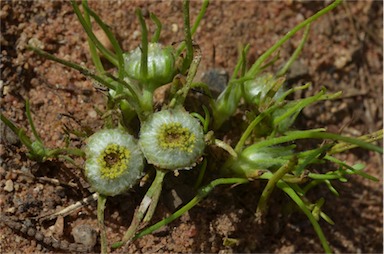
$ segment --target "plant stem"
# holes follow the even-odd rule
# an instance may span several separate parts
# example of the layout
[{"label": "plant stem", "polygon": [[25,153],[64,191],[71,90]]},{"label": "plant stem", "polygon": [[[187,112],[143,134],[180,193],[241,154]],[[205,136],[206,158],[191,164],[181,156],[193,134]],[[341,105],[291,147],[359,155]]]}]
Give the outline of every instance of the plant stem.
[{"label": "plant stem", "polygon": [[100,231],[101,245],[101,253],[103,254],[107,253],[107,240],[105,227],[104,222],[104,215],[105,205],[107,198],[106,196],[99,194],[98,197],[98,202],[97,213],[98,223]]},{"label": "plant stem", "polygon": [[[99,74],[101,74],[105,72],[105,71],[100,58],[97,52],[96,46],[95,45],[92,40],[88,37],[87,38],[92,60],[95,66],[98,73]],[[90,16],[88,11],[86,11],[84,13],[85,20],[88,25],[89,26],[91,31],[92,31]],[[84,0],[82,1],[83,7],[86,10],[86,7],[88,7],[88,1]]]},{"label": "plant stem", "polygon": [[166,172],[161,170],[156,169],[156,176],[154,180],[153,194],[151,193],[148,194],[152,195],[152,200],[150,205],[147,211],[143,220],[143,223],[146,223],[150,221],[151,220],[157,206],[160,195],[162,191],[162,185]]},{"label": "plant stem", "polygon": [[137,9],[136,12],[137,17],[138,17],[142,32],[141,41],[142,39],[141,46],[141,58],[140,73],[142,78],[147,79],[148,73],[148,33],[146,24],[142,14],[141,9]]},{"label": "plant stem", "polygon": [[188,70],[193,58],[193,51],[192,38],[190,26],[189,7],[189,0],[184,0],[183,3],[183,12],[184,30],[184,34],[187,52],[186,51],[186,56],[183,62],[182,71],[183,74]]},{"label": "plant stem", "polygon": [[162,24],[155,14],[151,13],[150,12],[150,17],[155,24],[156,25],[156,29],[154,35],[152,37],[151,42],[154,43],[158,43],[162,27]]},{"label": "plant stem", "polygon": [[85,68],[77,64],[59,58],[53,55],[38,48],[32,47],[33,46],[28,46],[28,48],[32,50],[39,55],[44,57],[50,60],[52,60],[59,63],[76,70],[78,71],[85,76],[89,77],[95,80],[101,84],[112,90],[116,90],[116,88],[114,84],[108,82],[102,78],[93,73],[92,71]]},{"label": "plant stem", "polygon": [[76,148],[55,148],[57,149],[48,150],[47,155],[47,157],[57,157],[58,155],[65,154],[69,154],[81,157],[85,157],[85,153],[83,150]]},{"label": "plant stem", "polygon": [[242,150],[247,139],[251,134],[254,128],[260,123],[263,118],[267,116],[267,115],[281,105],[277,104],[276,104],[265,111],[261,113],[249,124],[247,128],[243,133],[240,139],[236,145],[234,151],[235,149],[236,153],[240,153]]},{"label": "plant stem", "polygon": [[145,121],[148,116],[152,113],[153,113],[153,91],[151,91],[147,89],[149,86],[143,88],[141,97],[139,101],[140,105],[138,110],[137,111],[139,118],[141,122]]},{"label": "plant stem", "polygon": [[[191,35],[192,37],[195,33],[204,15],[209,4],[209,0],[204,0],[204,1],[201,8],[199,13],[197,17],[191,30]],[[183,41],[180,45],[177,50],[177,54],[175,55],[180,55],[181,53],[184,49],[186,44],[185,45],[185,41]]]},{"label": "plant stem", "polygon": [[305,130],[303,131],[294,131],[286,132],[286,136],[279,137],[261,141],[246,148],[248,149],[252,149],[264,147],[271,146],[299,139],[307,139],[311,138],[318,139],[328,139],[340,141],[357,145],[359,147],[369,150],[377,152],[383,154],[383,148],[368,143],[355,138],[348,137],[337,134],[325,132],[318,130]]},{"label": "plant stem", "polygon": [[214,145],[215,145],[221,148],[226,151],[227,151],[235,160],[238,156],[234,149],[229,145],[223,141],[218,139],[214,139]]},{"label": "plant stem", "polygon": [[[104,31],[112,45],[115,52],[115,56],[117,60],[117,64],[119,76],[119,78],[123,78],[124,67],[122,66],[124,65],[123,52],[117,40],[111,31],[108,27],[101,19],[98,15],[89,8],[87,4],[85,5],[84,6],[84,10],[85,8],[87,14],[90,14],[102,29]],[[105,48],[101,43],[100,43],[103,48]],[[108,51],[107,49],[104,50]]]},{"label": "plant stem", "polygon": [[88,36],[93,42],[95,45],[100,51],[108,60],[110,62],[117,67],[118,67],[118,62],[115,54],[105,48],[102,44],[96,37],[92,31],[92,30],[82,15],[80,10],[79,7],[75,1],[71,0],[71,3],[80,23],[83,27]]},{"label": "plant stem", "polygon": [[[335,154],[340,153],[353,148],[357,147],[359,145],[346,143],[344,142],[340,142],[340,143],[333,146],[328,153],[329,154]],[[359,137],[356,139],[361,140],[369,143],[382,139],[383,137],[383,131],[381,128],[381,130]]]},{"label": "plant stem", "polygon": [[204,158],[204,159],[199,170],[199,174],[196,181],[194,185],[194,189],[197,190],[200,186],[202,182],[206,171],[207,165],[207,160],[208,162],[207,158]]},{"label": "plant stem", "polygon": [[199,189],[197,195],[189,202],[170,216],[163,220],[151,226],[137,234],[133,239],[137,239],[145,235],[149,234],[165,225],[166,225],[178,218],[188,211],[196,205],[202,200],[217,186],[223,184],[243,184],[248,182],[248,180],[243,178],[221,178],[213,181],[209,184]]},{"label": "plant stem", "polygon": [[160,193],[161,193],[163,180],[166,172],[158,169],[156,171],[156,176],[150,187],[144,197],[138,209],[135,213],[130,226],[126,232],[122,240],[122,243],[125,243],[131,240],[144,217],[149,207],[152,206],[150,213],[152,212],[152,215],[148,215],[147,220],[149,216],[152,217],[154,209],[153,206],[156,207]]},{"label": "plant stem", "polygon": [[18,136],[18,137],[24,146],[25,145],[29,151],[31,151],[33,150],[32,146],[32,142],[28,136],[26,135],[25,130],[22,129],[15,126],[12,121],[11,121],[7,118],[1,113],[0,114],[0,120],[12,130],[14,134]]},{"label": "plant stem", "polygon": [[264,215],[268,208],[267,203],[267,201],[276,185],[277,182],[280,181],[283,176],[289,172],[293,170],[294,167],[297,163],[297,157],[295,156],[294,155],[286,165],[284,165],[277,170],[269,180],[260,197],[255,215],[257,221],[260,221],[263,215]]},{"label": "plant stem", "polygon": [[195,45],[194,48],[196,52],[192,62],[189,67],[188,74],[186,80],[186,84],[179,90],[176,93],[169,104],[169,107],[172,108],[176,106],[177,105],[183,105],[185,100],[192,85],[193,80],[197,72],[198,67],[201,60],[201,53],[200,49],[198,45]]},{"label": "plant stem", "polygon": [[310,221],[315,231],[319,238],[324,250],[327,254],[332,252],[326,239],[321,227],[318,222],[314,217],[311,212],[307,207],[298,194],[286,183],[282,181],[277,181],[277,186],[290,196],[293,201],[295,202],[308,218]]},{"label": "plant stem", "polygon": [[263,54],[260,56],[252,66],[244,77],[245,81],[246,80],[253,77],[259,72],[260,68],[260,67],[267,58],[273,53],[284,43],[289,39],[297,32],[306,26],[333,9],[339,5],[342,1],[343,0],[336,0],[331,4],[323,9],[319,11],[304,21],[299,24],[291,30],[283,37],[271,47]]},{"label": "plant stem", "polygon": [[310,28],[310,24],[308,24],[305,29],[303,37],[299,45],[294,52],[283,68],[279,70],[276,74],[277,77],[283,76],[289,69],[294,61],[295,61],[301,52],[307,40],[309,34]]},{"label": "plant stem", "polygon": [[26,105],[25,103],[26,109],[26,113],[28,120],[29,123],[31,127],[32,132],[36,140],[42,144],[42,141],[36,130],[35,126],[33,122],[30,110],[30,105],[29,100],[26,100]]},{"label": "plant stem", "polygon": [[341,92],[336,93],[332,94],[325,94],[325,90],[321,90],[321,91],[313,96],[302,99],[298,101],[293,101],[293,105],[280,116],[275,118],[272,125],[276,126],[287,118],[299,113],[302,109],[309,105],[309,104],[317,102],[321,100],[328,100],[336,98],[340,96]]},{"label": "plant stem", "polygon": [[209,4],[209,0],[204,0],[201,8],[199,13],[191,30],[191,35],[194,35],[199,25],[202,18],[203,18],[207,8]]}]

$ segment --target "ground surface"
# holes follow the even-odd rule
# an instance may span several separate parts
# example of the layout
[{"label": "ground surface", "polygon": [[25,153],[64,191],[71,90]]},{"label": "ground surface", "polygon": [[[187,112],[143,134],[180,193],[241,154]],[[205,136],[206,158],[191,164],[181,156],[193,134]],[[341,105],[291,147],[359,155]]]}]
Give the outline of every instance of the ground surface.
[{"label": "ground surface", "polygon": [[[1,1],[1,111],[19,126],[27,126],[24,99],[29,98],[34,119],[39,133],[48,147],[56,147],[64,145],[62,125],[77,128],[87,126],[93,132],[99,128],[101,121],[93,106],[103,109],[104,97],[80,74],[36,56],[25,48],[31,37],[40,41],[45,50],[63,58],[92,67],[87,48],[85,35],[68,2],[54,1]],[[343,91],[342,99],[317,105],[303,112],[298,124],[299,128],[325,127],[330,131],[356,136],[382,128],[383,10],[381,1],[347,2],[313,24],[308,42],[289,76],[290,83],[313,82],[312,93],[324,85],[330,91]],[[231,189],[226,187],[217,189],[201,204],[156,234],[147,236],[126,247],[125,251],[134,252],[273,252],[277,253],[322,252],[322,248],[310,224],[304,215],[297,213],[286,215],[280,212],[288,200],[280,193],[275,193],[266,224],[261,228],[254,224],[251,211],[255,209],[259,195],[256,183]],[[249,55],[250,63],[299,22],[325,6],[325,2],[282,2],[235,1],[212,3],[194,38],[201,48],[203,57],[199,75],[210,68],[221,68],[231,73],[236,62],[238,45],[249,43],[251,47]],[[0,213],[23,220],[58,210],[91,195],[79,171],[59,162],[51,162],[39,165],[26,159],[24,150],[7,130],[2,129],[0,180]],[[381,180],[374,182],[353,176],[348,183],[335,183],[341,197],[332,196],[326,189],[317,189],[313,196],[314,200],[322,195],[328,199],[323,210],[336,222],[335,226],[321,223],[332,248],[336,252],[371,253],[383,251],[382,238],[382,156],[357,150],[341,157],[351,163],[364,162],[367,172]],[[127,51],[136,47],[140,39],[140,31],[134,12],[137,6],[155,13],[164,24],[161,40],[166,45],[183,39],[181,2],[103,1],[89,3],[119,38],[122,46]],[[139,202],[145,190],[138,187],[135,191],[109,200],[106,214],[109,242],[118,241],[129,224],[134,208]],[[93,203],[65,217],[63,221],[55,220],[43,222],[37,226],[43,233],[73,242],[71,229],[87,224],[96,228],[96,205]],[[0,225],[0,252],[56,252],[33,239]],[[158,220],[173,211],[175,197],[184,197],[184,202],[191,198],[181,193],[189,191],[188,176],[177,178],[170,175],[154,221]],[[288,58],[300,41],[300,36],[296,36],[283,47],[280,53],[281,63]],[[25,176],[26,172],[38,177],[46,176],[67,184],[56,185],[46,181]],[[199,5],[195,1],[191,5],[191,18],[196,17]],[[229,238],[240,240],[235,244],[224,244],[224,240]],[[80,139],[73,144],[81,146]],[[70,114],[73,119],[62,115]],[[187,187],[181,187],[184,181]]]}]

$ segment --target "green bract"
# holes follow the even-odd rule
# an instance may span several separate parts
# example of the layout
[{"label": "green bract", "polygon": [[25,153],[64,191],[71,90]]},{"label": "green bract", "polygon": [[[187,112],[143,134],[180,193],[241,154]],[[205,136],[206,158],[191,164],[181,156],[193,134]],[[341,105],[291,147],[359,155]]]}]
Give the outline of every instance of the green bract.
[{"label": "green bract", "polygon": [[288,162],[290,157],[293,153],[292,152],[292,147],[287,147],[273,146],[269,147],[253,148],[252,146],[243,150],[240,154],[236,160],[229,160],[225,165],[223,170],[224,174],[237,175],[235,176],[251,178],[256,170],[272,170],[278,168]]},{"label": "green bract", "polygon": [[174,52],[172,47],[162,47],[162,45],[158,43],[148,43],[148,56],[147,63],[148,69],[147,76],[143,76],[141,71],[142,57],[142,51],[140,47],[138,47],[129,53],[123,54],[124,60],[124,64],[125,70],[130,78],[137,80],[140,82],[150,86],[153,90],[172,81],[175,74],[175,57]]},{"label": "green bract", "polygon": [[182,108],[176,108],[178,109],[163,110],[153,114],[141,127],[139,143],[148,162],[157,166],[163,169],[176,170],[174,169],[190,168],[202,154],[205,146],[203,129],[198,120],[192,116]]},{"label": "green bract", "polygon": [[114,196],[120,194],[133,186],[142,175],[144,164],[144,158],[133,136],[120,129],[109,129],[99,131],[92,135],[88,140],[86,148],[86,153],[87,159],[85,163],[85,175],[94,190],[106,196]]},{"label": "green bract", "polygon": [[246,81],[244,84],[244,98],[247,103],[259,105],[267,98],[280,97],[283,91],[281,87],[284,81],[283,77],[279,79],[274,77],[272,74],[268,73],[257,77],[253,80]]}]

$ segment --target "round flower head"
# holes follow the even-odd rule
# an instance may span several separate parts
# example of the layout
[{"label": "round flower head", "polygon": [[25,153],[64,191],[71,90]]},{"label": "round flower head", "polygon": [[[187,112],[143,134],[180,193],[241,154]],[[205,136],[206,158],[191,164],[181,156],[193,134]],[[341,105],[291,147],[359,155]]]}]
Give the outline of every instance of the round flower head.
[{"label": "round flower head", "polygon": [[85,175],[94,190],[106,196],[114,196],[120,194],[133,186],[142,175],[144,164],[144,158],[133,136],[120,129],[105,129],[97,132],[90,137],[89,137],[86,148],[86,154],[87,158],[85,164]]},{"label": "round flower head", "polygon": [[179,108],[177,109],[163,110],[155,113],[147,119],[148,120],[141,125],[139,144],[148,162],[157,166],[163,169],[173,170],[192,167],[195,162],[202,154],[205,146],[203,130],[198,120],[196,119],[183,109]]},{"label": "round flower head", "polygon": [[148,43],[148,70],[147,77],[143,77],[141,71],[141,65],[142,49],[139,47],[129,53],[124,53],[124,59],[125,69],[130,78],[143,82],[149,83],[148,85],[152,86],[152,91],[158,87],[168,83],[173,79],[176,70],[175,65],[176,62],[173,48],[169,47],[164,47],[158,43]]}]

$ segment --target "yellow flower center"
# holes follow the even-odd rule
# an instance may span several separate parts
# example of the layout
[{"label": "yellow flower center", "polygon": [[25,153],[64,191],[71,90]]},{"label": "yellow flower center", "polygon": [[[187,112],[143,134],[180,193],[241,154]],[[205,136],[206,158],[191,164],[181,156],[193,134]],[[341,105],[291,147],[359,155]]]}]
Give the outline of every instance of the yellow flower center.
[{"label": "yellow flower center", "polygon": [[188,130],[190,129],[182,127],[181,123],[169,123],[167,124],[163,124],[160,129],[158,136],[159,145],[164,149],[179,149],[183,151],[191,153],[193,150],[195,142],[195,135]]},{"label": "yellow flower center", "polygon": [[101,177],[105,179],[109,179],[111,180],[120,177],[124,172],[127,169],[130,157],[130,151],[125,147],[114,144],[109,144],[99,156],[97,160],[101,168]]}]

